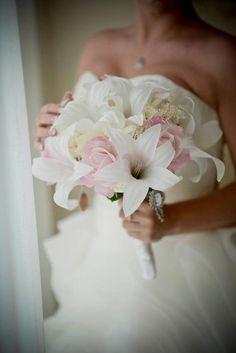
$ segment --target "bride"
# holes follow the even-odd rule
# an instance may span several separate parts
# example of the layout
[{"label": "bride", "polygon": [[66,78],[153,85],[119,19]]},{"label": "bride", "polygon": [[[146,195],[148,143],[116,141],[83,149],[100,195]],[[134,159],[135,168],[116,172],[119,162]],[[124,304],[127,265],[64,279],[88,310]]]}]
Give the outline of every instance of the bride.
[{"label": "bride", "polygon": [[[93,206],[81,214],[77,215],[69,233],[48,240],[45,245],[52,267],[52,284],[60,306],[55,315],[45,321],[45,327],[48,352],[79,353],[112,353],[233,352],[236,347],[235,329],[236,323],[236,209],[235,204],[236,182],[221,189],[215,189],[215,171],[209,161],[208,168],[198,183],[189,182],[188,175],[193,172],[194,166],[190,166],[185,178],[166,194],[165,221],[160,223],[155,213],[145,200],[130,219],[126,219],[119,205],[97,196]],[[235,98],[236,84],[236,43],[233,37],[211,27],[200,20],[188,0],[136,0],[136,24],[132,27],[116,30],[108,30],[97,34],[87,42],[82,53],[78,73],[79,79],[74,92],[85,82],[108,74],[130,78],[134,84],[153,80],[168,88],[174,87],[190,95],[201,116],[198,126],[199,131],[203,132],[205,149],[215,156],[221,158],[222,145],[221,130],[231,152],[232,159],[236,165],[236,102]],[[154,280],[146,281],[142,279],[132,245],[131,238],[137,238],[152,243],[158,271],[158,275]],[[37,119],[35,146],[42,151],[46,136],[57,134],[56,130],[48,130],[60,112],[60,105],[49,103],[42,108]],[[218,119],[220,127],[210,134],[206,124]],[[72,92],[66,92],[62,101],[74,99]],[[82,208],[86,202],[84,196],[82,200]]]}]

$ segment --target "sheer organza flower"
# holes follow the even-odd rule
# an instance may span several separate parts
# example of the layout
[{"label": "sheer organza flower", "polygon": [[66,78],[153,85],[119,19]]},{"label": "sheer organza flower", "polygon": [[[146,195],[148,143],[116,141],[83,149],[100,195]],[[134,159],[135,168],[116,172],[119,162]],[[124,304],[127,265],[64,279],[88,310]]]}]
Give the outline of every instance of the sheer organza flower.
[{"label": "sheer organza flower", "polygon": [[[77,122],[81,119],[86,119],[95,123],[102,119],[105,121],[108,117],[107,114],[111,114],[111,112],[115,112],[116,118],[116,122],[120,124],[125,117],[130,115],[130,104],[129,97],[132,87],[132,83],[127,79],[114,76],[108,76],[102,80],[96,80],[83,86],[83,93],[67,104],[63,111],[53,125],[58,131],[62,131],[71,125]],[[123,117],[120,115],[123,114]]]}]

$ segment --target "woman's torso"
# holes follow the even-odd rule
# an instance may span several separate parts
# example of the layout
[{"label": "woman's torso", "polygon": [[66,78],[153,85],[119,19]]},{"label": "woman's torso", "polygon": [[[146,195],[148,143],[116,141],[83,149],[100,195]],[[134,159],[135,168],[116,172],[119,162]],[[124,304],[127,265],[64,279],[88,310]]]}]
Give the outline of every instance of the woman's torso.
[{"label": "woman's torso", "polygon": [[[145,74],[159,74],[168,78],[183,87],[194,93],[216,110],[218,105],[217,83],[220,73],[218,69],[219,53],[219,43],[227,42],[227,35],[220,31],[216,30],[200,21],[197,21],[179,29],[173,37],[169,38],[161,37],[142,47],[138,46],[135,40],[135,34],[134,27],[104,31],[95,35],[91,41],[90,50],[91,55],[87,58],[86,63],[83,67],[83,71],[88,70],[95,72],[100,77],[106,74],[116,75],[129,78]],[[143,68],[139,69],[134,69],[133,64],[141,57],[145,57],[146,62]]]}]

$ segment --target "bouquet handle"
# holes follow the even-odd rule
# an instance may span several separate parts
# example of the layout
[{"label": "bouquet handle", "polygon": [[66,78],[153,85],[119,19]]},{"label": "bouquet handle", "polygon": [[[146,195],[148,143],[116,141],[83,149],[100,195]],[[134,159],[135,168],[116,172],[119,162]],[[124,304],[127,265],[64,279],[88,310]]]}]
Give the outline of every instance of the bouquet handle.
[{"label": "bouquet handle", "polygon": [[155,278],[157,273],[156,270],[156,266],[151,244],[138,239],[133,240],[137,256],[141,270],[143,278],[147,280],[150,280]]},{"label": "bouquet handle", "polygon": [[[157,273],[155,260],[153,252],[151,243],[147,243],[143,241],[138,239],[133,239],[136,252],[140,266],[142,274],[144,279],[149,280],[154,279]],[[163,192],[156,190],[151,190],[149,193],[149,203],[152,209],[154,209],[158,218],[162,223],[164,220],[163,203],[164,205],[165,196]]]}]

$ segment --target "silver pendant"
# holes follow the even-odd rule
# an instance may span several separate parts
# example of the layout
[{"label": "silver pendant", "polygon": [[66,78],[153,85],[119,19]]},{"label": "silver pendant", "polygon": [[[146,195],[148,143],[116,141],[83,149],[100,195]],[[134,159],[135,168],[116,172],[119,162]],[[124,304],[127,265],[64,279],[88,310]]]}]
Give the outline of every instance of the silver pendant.
[{"label": "silver pendant", "polygon": [[145,59],[144,57],[140,57],[133,65],[133,68],[137,70],[138,70],[142,69],[145,65]]},{"label": "silver pendant", "polygon": [[163,206],[165,198],[165,194],[161,191],[155,190],[151,190],[149,193],[149,203],[151,207],[155,212],[160,222],[163,222],[165,218],[163,208]]}]

